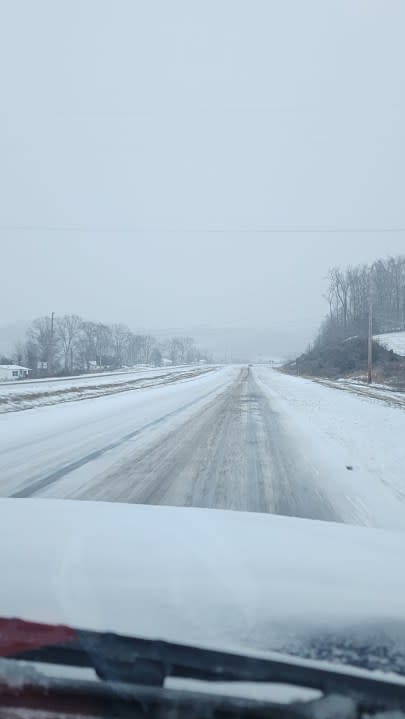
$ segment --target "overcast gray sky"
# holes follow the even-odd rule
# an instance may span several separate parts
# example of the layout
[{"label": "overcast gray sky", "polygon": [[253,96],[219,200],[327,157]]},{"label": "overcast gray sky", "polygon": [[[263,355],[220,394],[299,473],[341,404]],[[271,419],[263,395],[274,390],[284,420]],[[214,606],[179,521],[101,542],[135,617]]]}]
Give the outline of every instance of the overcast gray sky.
[{"label": "overcast gray sky", "polygon": [[75,312],[97,319],[126,322],[132,327],[248,326],[271,332],[284,324],[293,338],[311,334],[325,311],[323,279],[330,265],[372,261],[376,256],[405,252],[405,233],[255,234],[255,229],[372,229],[405,227],[405,108],[403,91],[405,3],[400,0],[21,0],[0,0],[0,241],[1,245],[0,324],[6,324],[51,312]]}]

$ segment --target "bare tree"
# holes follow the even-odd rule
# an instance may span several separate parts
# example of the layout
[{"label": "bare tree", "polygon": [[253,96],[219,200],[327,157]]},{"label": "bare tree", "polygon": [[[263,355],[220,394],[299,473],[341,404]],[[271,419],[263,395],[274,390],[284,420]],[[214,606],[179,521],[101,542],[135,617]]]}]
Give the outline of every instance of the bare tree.
[{"label": "bare tree", "polygon": [[81,328],[79,344],[82,361],[88,371],[93,362],[99,367],[106,365],[110,365],[113,361],[113,345],[111,328],[102,323],[87,321],[82,323]]},{"label": "bare tree", "polygon": [[108,364],[108,358],[111,357],[113,341],[111,328],[107,325],[102,323],[97,323],[95,327],[95,339],[96,361],[98,365]]},{"label": "bare tree", "polygon": [[74,314],[72,315],[65,315],[56,319],[56,334],[60,341],[64,358],[64,367],[65,371],[73,371],[74,363],[74,353],[77,348],[77,346],[83,323],[82,318]]},{"label": "bare tree", "polygon": [[92,362],[96,361],[97,325],[95,322],[87,321],[83,321],[81,327],[78,350],[82,364],[88,371]]},{"label": "bare tree", "polygon": [[126,346],[128,363],[133,366],[140,363],[140,357],[142,342],[142,336],[130,332],[127,337],[127,348]]},{"label": "bare tree", "polygon": [[162,353],[158,345],[155,345],[152,350],[150,358],[150,362],[156,367],[158,367],[162,365]]},{"label": "bare tree", "polygon": [[156,341],[154,337],[150,335],[145,335],[144,338],[144,363],[146,364],[150,364],[151,362],[152,351],[156,345]]},{"label": "bare tree", "polygon": [[190,337],[185,337],[181,339],[183,339],[184,354],[184,360],[189,364],[195,362],[197,358],[197,350],[194,339]]},{"label": "bare tree", "polygon": [[333,342],[355,335],[363,336],[367,334],[368,324],[370,277],[372,271],[373,282],[374,330],[382,332],[405,328],[405,257],[400,256],[377,260],[373,265],[372,270],[365,265],[354,267],[349,267],[344,271],[336,267],[329,272],[328,278],[329,282],[326,296],[329,306],[329,313],[319,332],[317,343],[322,344]]},{"label": "bare tree", "polygon": [[349,286],[350,288],[348,273],[344,273],[340,269],[335,267],[329,273],[329,289],[328,296],[333,298],[336,309],[337,320],[342,322],[344,330],[347,328],[348,320],[349,294]]},{"label": "bare tree", "polygon": [[116,367],[120,367],[123,365],[125,357],[125,351],[128,338],[131,334],[129,328],[122,324],[113,324],[111,327],[112,338],[114,357],[114,363]]},{"label": "bare tree", "polygon": [[173,364],[191,363],[197,361],[203,356],[196,346],[193,337],[174,337],[163,346],[158,343],[154,336],[147,334],[133,334],[126,325],[121,324],[107,325],[99,322],[85,321],[78,315],[72,314],[56,318],[45,317],[35,320],[27,333],[26,341],[16,346],[14,356],[33,370],[34,376],[42,365],[44,370],[51,357],[51,365],[56,371],[62,368],[57,364],[60,354],[62,358],[62,367],[66,373],[74,369],[83,370],[96,366],[120,367],[124,364],[131,365],[142,363],[158,366],[163,362],[163,350],[169,354]]},{"label": "bare tree", "polygon": [[181,364],[183,353],[183,347],[181,338],[177,337],[174,337],[169,340],[168,347],[169,356],[171,361],[173,365]]},{"label": "bare tree", "polygon": [[48,375],[54,372],[59,346],[58,339],[54,331],[52,318],[46,316],[33,321],[26,336],[31,344],[32,355],[36,354],[37,361],[47,367]]}]

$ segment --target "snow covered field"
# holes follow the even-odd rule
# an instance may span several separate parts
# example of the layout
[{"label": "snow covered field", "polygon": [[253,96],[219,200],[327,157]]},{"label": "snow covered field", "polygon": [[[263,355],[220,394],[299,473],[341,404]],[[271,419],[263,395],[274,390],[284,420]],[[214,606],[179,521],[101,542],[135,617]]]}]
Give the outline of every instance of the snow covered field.
[{"label": "snow covered field", "polygon": [[398,332],[388,333],[380,335],[375,336],[374,339],[380,344],[389,350],[393,350],[397,355],[401,356],[405,356],[405,332]]},{"label": "snow covered field", "polygon": [[353,394],[358,396],[381,401],[391,407],[397,407],[405,409],[405,393],[397,390],[388,385],[374,384],[370,385],[365,381],[357,379],[350,379],[342,378],[338,380],[320,379],[317,378],[315,381],[325,386],[341,390],[345,390]]}]

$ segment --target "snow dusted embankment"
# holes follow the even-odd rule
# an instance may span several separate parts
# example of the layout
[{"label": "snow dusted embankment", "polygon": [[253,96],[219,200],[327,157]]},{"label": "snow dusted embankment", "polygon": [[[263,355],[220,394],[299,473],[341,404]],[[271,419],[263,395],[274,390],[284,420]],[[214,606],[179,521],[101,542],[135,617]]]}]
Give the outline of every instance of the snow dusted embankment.
[{"label": "snow dusted embankment", "polygon": [[399,332],[388,333],[380,335],[374,336],[374,340],[379,344],[388,350],[392,350],[395,354],[400,356],[405,357],[405,331]]}]

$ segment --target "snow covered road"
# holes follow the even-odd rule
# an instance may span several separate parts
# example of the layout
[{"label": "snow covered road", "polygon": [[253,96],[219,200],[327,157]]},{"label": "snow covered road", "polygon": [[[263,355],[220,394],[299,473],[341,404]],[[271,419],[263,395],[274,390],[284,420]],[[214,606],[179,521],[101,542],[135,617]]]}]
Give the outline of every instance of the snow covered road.
[{"label": "snow covered road", "polygon": [[191,365],[178,367],[162,368],[137,368],[126,370],[68,377],[4,383],[0,382],[0,414],[15,411],[19,411],[68,402],[100,397],[105,395],[128,391],[178,380],[183,375],[192,373],[197,375],[212,368]]},{"label": "snow covered road", "polygon": [[141,503],[194,506],[274,513],[295,516],[334,520],[339,518],[313,478],[313,470],[300,452],[296,452],[280,430],[276,417],[264,394],[259,390],[252,373],[245,368],[238,370],[234,381],[183,424],[172,430],[164,437],[160,436],[143,450],[127,457],[110,471],[73,495],[83,499],[118,500]]},{"label": "snow covered road", "polygon": [[46,497],[221,508],[272,513],[374,526],[405,529],[405,480],[402,473],[404,455],[405,413],[402,409],[388,407],[377,400],[355,396],[312,382],[280,374],[265,367],[226,367],[161,385],[93,399],[7,414],[0,417],[0,495],[16,497]]},{"label": "snow covered road", "polygon": [[119,392],[77,402],[62,402],[56,405],[0,415],[0,495],[6,496],[28,497],[58,486],[55,490],[60,497],[60,486],[65,478],[81,485],[130,452],[132,447],[142,447],[145,439],[152,439],[157,433],[167,431],[180,420],[185,422],[191,410],[197,411],[199,406],[220,391],[233,375],[234,371],[229,368],[220,371],[203,369],[197,374],[186,371],[178,376],[175,382],[172,374],[167,376],[167,381],[133,391]]}]

